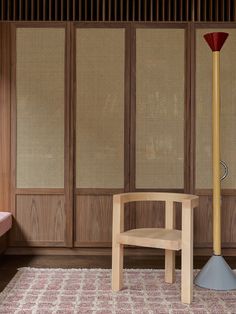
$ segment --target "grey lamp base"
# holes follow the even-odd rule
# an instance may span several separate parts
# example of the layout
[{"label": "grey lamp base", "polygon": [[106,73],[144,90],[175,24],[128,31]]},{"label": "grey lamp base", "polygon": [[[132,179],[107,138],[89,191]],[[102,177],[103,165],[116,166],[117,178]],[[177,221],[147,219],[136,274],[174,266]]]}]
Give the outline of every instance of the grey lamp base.
[{"label": "grey lamp base", "polygon": [[200,287],[209,289],[218,290],[232,290],[236,289],[236,275],[231,269],[222,256],[214,255],[208,260],[206,264],[198,274],[195,279],[195,284]]}]

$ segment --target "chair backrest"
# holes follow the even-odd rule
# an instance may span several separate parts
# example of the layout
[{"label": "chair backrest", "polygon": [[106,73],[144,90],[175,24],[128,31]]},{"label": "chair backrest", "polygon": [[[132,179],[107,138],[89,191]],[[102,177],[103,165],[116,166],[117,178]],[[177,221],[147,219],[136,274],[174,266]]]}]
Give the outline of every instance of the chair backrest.
[{"label": "chair backrest", "polygon": [[125,203],[141,201],[169,201],[182,203],[186,201],[191,201],[198,200],[198,196],[189,194],[174,193],[158,192],[129,192],[131,193],[127,193],[117,194],[113,196],[118,198],[120,198],[119,199],[121,203]]},{"label": "chair backrest", "polygon": [[185,207],[193,208],[198,206],[198,201],[199,197],[195,195],[187,194],[176,193],[158,192],[133,192],[129,193],[116,194],[113,197],[114,202],[119,203],[122,205],[126,203],[142,201],[161,201],[165,202],[165,227],[172,230],[175,226],[175,209],[173,205],[173,202],[182,203],[182,208],[185,203]]}]

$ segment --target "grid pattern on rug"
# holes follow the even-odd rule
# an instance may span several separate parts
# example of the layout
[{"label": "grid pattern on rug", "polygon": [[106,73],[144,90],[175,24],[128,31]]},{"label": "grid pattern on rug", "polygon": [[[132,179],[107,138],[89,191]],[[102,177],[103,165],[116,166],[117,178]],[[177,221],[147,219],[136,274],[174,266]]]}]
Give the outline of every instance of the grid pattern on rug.
[{"label": "grid pattern on rug", "polygon": [[168,284],[164,282],[164,270],[146,270],[136,269],[124,271],[124,289],[114,294],[111,290],[111,269],[51,269],[21,268],[16,275],[0,295],[0,314],[10,314],[14,313],[19,314],[53,314],[73,314],[77,313],[82,314],[128,314],[126,313],[135,314],[163,314],[161,313],[179,314],[188,313],[201,314],[216,313],[221,314],[236,313],[236,292],[218,292],[194,287],[194,302],[190,305],[185,305],[180,302],[180,271],[177,271],[176,283],[172,284]]}]

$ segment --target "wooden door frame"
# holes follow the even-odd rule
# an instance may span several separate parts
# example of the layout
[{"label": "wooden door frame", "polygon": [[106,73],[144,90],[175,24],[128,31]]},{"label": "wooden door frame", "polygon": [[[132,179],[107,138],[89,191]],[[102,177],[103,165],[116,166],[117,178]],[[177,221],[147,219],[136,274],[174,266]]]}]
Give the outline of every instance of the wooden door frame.
[{"label": "wooden door frame", "polygon": [[[71,84],[70,73],[70,69],[71,65],[70,60],[71,48],[70,23],[66,22],[10,22],[11,32],[11,181],[11,211],[14,217],[16,214],[16,199],[17,195],[64,195],[65,199],[64,203],[66,216],[65,239],[63,246],[68,247],[73,247],[73,234],[72,230],[73,210],[73,176],[72,169],[73,171],[72,155],[73,145],[71,144],[72,137],[71,135],[73,126],[71,122],[72,113],[71,106],[71,92],[70,88]],[[65,28],[65,42],[64,46],[65,52],[64,79],[64,188],[16,188],[16,107],[16,32],[17,28]],[[31,244],[34,246],[53,246],[54,242],[46,242],[44,243],[35,241]],[[11,240],[12,245],[17,246],[16,242]],[[21,242],[19,245],[22,246]]]}]

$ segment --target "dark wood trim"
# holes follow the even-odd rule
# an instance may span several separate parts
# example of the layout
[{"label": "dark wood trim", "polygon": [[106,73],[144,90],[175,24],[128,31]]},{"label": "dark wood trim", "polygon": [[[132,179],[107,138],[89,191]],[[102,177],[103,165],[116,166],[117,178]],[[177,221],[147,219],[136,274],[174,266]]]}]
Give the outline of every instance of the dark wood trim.
[{"label": "dark wood trim", "polygon": [[173,28],[175,29],[179,29],[184,28],[182,29],[187,29],[189,23],[185,22],[161,22],[155,23],[157,22],[133,22],[132,21],[131,26],[137,29],[138,28],[164,28],[169,29]]},{"label": "dark wood trim", "polygon": [[135,189],[136,165],[136,29],[134,25],[132,23],[130,33],[131,31],[130,38],[131,59],[130,68],[130,77],[131,81],[130,86],[130,191],[134,191]]},{"label": "dark wood trim", "polygon": [[190,55],[191,57],[190,37],[191,33],[190,30],[190,26],[189,24],[185,31],[185,67],[184,90],[185,94],[184,111],[184,189],[185,193],[190,193],[190,187],[191,165],[191,60]]},{"label": "dark wood trim", "polygon": [[150,188],[135,188],[135,192],[162,192],[177,193],[183,193],[185,192],[184,189],[180,189],[166,188],[161,189],[159,188],[160,189]]},{"label": "dark wood trim", "polygon": [[130,45],[131,35],[130,27],[126,27],[125,30],[125,60],[124,83],[124,94],[125,92],[124,99],[124,191],[126,192],[130,191],[130,110],[131,112],[130,104],[130,100],[131,94],[130,96],[131,66],[131,49]]},{"label": "dark wood trim", "polygon": [[16,182],[16,28],[14,23],[11,23],[11,211],[14,216],[15,216],[16,204],[15,205],[16,200],[15,196]]},{"label": "dark wood trim", "polygon": [[12,26],[13,24],[15,28],[66,28],[67,24],[67,22],[61,21],[18,21],[16,22],[9,22]]},{"label": "dark wood trim", "polygon": [[73,245],[73,188],[74,181],[73,178],[73,130],[74,126],[73,119],[74,114],[73,111],[73,105],[72,92],[71,87],[73,79],[71,75],[71,72],[73,65],[71,62],[71,40],[72,42],[71,33],[71,23],[68,22],[65,31],[65,80],[64,84],[65,88],[65,129],[64,152],[64,162],[65,160],[64,169],[64,178],[65,200],[66,222],[65,239],[67,246],[72,247]]},{"label": "dark wood trim", "polygon": [[[70,255],[79,256],[77,255],[86,256],[90,256],[94,255],[99,256],[111,256],[111,248],[72,248],[74,249],[66,248],[46,248],[40,247],[36,248],[22,247],[11,247],[6,250],[5,254],[8,255],[66,255]],[[139,248],[134,247],[132,248],[125,248],[125,256],[164,256],[164,251],[159,249]],[[194,248],[194,256],[212,256],[212,249],[208,248]],[[236,247],[230,248],[223,248],[221,253],[225,256],[236,256]],[[177,252],[176,255],[180,255],[180,252]]]},{"label": "dark wood trim", "polygon": [[76,188],[75,191],[75,195],[111,195],[115,194],[124,193],[124,189],[115,189],[97,188]]},{"label": "dark wood trim", "polygon": [[81,22],[74,22],[74,27],[77,28],[123,28],[127,28],[132,24],[129,22],[94,22],[89,21],[87,22],[83,21]]},{"label": "dark wood trim", "polygon": [[75,241],[74,243],[74,247],[77,248],[96,248],[94,247],[99,248],[111,248],[112,246],[112,242],[85,242]]},{"label": "dark wood trim", "polygon": [[213,28],[235,28],[235,22],[224,22],[218,21],[220,22],[198,22],[192,23],[195,29],[200,28],[204,28],[208,29]]},{"label": "dark wood trim", "polygon": [[63,195],[65,194],[65,190],[62,188],[16,188],[15,191],[15,195]]},{"label": "dark wood trim", "polygon": [[10,123],[11,119],[10,88],[11,65],[10,60],[10,51],[11,47],[10,38],[10,25],[7,23],[0,23],[0,211],[10,211],[10,176],[11,170],[10,159],[10,137],[11,132]]},{"label": "dark wood trim", "polygon": [[[14,247],[26,247],[28,246],[37,248],[35,247],[67,247],[67,246],[64,241],[30,241],[29,240],[25,241],[19,241],[15,240],[14,242]],[[11,245],[12,246],[13,248],[13,245]]]},{"label": "dark wood trim", "polygon": [[[196,189],[195,191],[196,195],[209,196],[211,196],[213,194],[213,190],[211,189]],[[221,191],[221,195],[224,196],[236,196],[236,189],[222,189]]]},{"label": "dark wood trim", "polygon": [[189,151],[190,157],[190,175],[189,180],[190,180],[189,184],[190,188],[189,192],[193,194],[195,193],[195,169],[196,161],[195,163],[196,153],[196,103],[195,96],[196,80],[195,76],[196,70],[196,53],[195,49],[196,45],[195,32],[193,25],[193,23],[190,23],[190,36],[189,40],[190,50],[190,79],[191,83],[190,90],[190,97],[191,97],[190,101],[191,111],[190,120],[191,128],[190,133],[191,131],[190,146],[190,153]]}]

